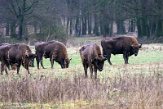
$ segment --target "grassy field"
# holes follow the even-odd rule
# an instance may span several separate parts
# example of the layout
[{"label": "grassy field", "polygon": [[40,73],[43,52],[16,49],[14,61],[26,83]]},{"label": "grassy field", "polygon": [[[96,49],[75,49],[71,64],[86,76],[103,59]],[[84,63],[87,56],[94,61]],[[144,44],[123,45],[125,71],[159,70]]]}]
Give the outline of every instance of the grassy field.
[{"label": "grassy field", "polygon": [[124,65],[124,61],[122,55],[112,55],[111,60],[113,64],[111,67],[106,60],[103,72],[98,72],[98,80],[90,79],[90,77],[87,79],[84,78],[84,72],[83,67],[81,63],[79,52],[78,52],[81,45],[96,42],[99,44],[100,39],[95,37],[91,38],[78,38],[68,42],[68,52],[69,56],[72,60],[68,69],[62,69],[56,62],[53,69],[51,69],[49,59],[44,59],[44,66],[48,69],[41,69],[39,70],[35,67],[30,69],[32,76],[28,75],[24,68],[21,68],[21,74],[17,76],[16,71],[13,71],[13,69],[7,77],[5,74],[0,77],[0,108],[9,109],[13,108],[28,109],[80,109],[118,109],[116,108],[123,109],[162,109],[163,107],[163,44],[144,44],[137,57],[133,56],[129,57],[129,65]]}]

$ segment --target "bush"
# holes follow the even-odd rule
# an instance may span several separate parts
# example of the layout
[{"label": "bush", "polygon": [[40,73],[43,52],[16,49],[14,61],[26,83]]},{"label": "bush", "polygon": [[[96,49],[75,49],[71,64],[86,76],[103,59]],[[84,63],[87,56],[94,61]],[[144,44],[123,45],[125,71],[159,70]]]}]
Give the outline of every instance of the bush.
[{"label": "bush", "polygon": [[41,33],[33,34],[29,36],[29,40],[31,44],[32,44],[37,41],[45,41],[56,40],[60,41],[64,43],[66,43],[68,38],[66,33],[63,27],[59,26],[52,26],[48,27],[46,25],[43,29],[42,27]]}]

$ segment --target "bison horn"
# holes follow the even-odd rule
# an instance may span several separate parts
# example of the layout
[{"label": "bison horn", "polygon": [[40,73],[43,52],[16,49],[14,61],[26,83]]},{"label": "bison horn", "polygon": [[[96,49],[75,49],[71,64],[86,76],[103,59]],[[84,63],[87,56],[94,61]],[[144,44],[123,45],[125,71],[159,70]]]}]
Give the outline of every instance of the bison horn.
[{"label": "bison horn", "polygon": [[142,42],[140,45],[139,43],[139,48],[143,47],[142,46]]},{"label": "bison horn", "polygon": [[102,59],[105,61],[108,59],[105,57]]}]

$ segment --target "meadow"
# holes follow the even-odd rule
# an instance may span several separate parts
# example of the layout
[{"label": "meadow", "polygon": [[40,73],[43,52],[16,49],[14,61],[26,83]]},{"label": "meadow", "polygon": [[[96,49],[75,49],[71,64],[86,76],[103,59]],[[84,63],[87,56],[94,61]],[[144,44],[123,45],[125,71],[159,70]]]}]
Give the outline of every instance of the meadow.
[{"label": "meadow", "polygon": [[37,69],[35,64],[35,67],[30,69],[32,76],[28,75],[26,70],[21,67],[20,75],[17,75],[15,70],[11,70],[8,76],[4,74],[0,76],[0,108],[7,109],[15,108],[24,109],[89,109],[151,109],[163,109],[163,44],[144,44],[137,57],[133,56],[129,57],[129,65],[124,65],[123,55],[112,55],[111,62],[112,60],[113,66],[109,65],[107,61],[105,63],[103,72],[98,72],[98,80],[93,79],[92,80],[88,74],[88,78],[84,78],[84,72],[83,67],[81,63],[79,52],[80,45],[87,44],[94,42],[100,44],[100,38],[94,37],[89,38],[80,38],[70,39],[67,44],[69,57],[72,58],[69,69],[62,69],[56,62],[54,65],[54,69],[51,69],[49,59],[44,59],[44,66],[48,69]]}]

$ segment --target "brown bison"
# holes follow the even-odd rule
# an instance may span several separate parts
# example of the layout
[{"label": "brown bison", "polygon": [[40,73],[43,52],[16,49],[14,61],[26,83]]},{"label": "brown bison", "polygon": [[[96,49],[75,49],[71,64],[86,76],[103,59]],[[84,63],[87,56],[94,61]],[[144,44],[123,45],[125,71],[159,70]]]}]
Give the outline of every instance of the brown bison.
[{"label": "brown bison", "polygon": [[6,66],[9,70],[10,68],[10,64],[9,66],[8,60],[6,60],[7,55],[8,51],[11,47],[11,45],[7,44],[1,44],[0,47],[0,54],[1,68],[1,73],[5,70],[7,74]]},{"label": "brown bison", "polygon": [[49,42],[39,42],[35,43],[35,51],[36,57],[37,67],[39,70],[39,63],[41,63],[42,68],[45,69],[45,67],[43,65],[43,58],[44,50],[45,46],[49,44],[55,42],[53,41]]},{"label": "brown bison", "polygon": [[80,48],[80,50],[79,50],[81,58],[85,73],[85,77],[87,77],[87,71],[88,67],[90,68],[91,78],[93,77],[93,70],[95,74],[95,78],[97,78],[97,70],[101,71],[103,70],[104,60],[105,62],[106,58],[104,58],[101,52],[100,47],[96,44],[89,44],[91,45],[86,45]]},{"label": "brown bison", "polygon": [[56,41],[52,42],[54,43],[50,43],[44,47],[44,57],[46,58],[50,58],[51,66],[51,68],[53,68],[54,62],[55,61],[60,64],[61,68],[68,68],[69,66],[70,60],[72,60],[68,58],[67,50],[64,44],[60,42]]},{"label": "brown bison", "polygon": [[[20,66],[23,65],[23,66],[28,72],[30,75],[29,68],[29,67],[31,63],[31,60],[33,63],[35,56],[36,55],[32,53],[29,47],[30,46],[28,46],[25,44],[14,44],[12,45],[13,44],[9,45],[3,47],[2,46],[0,50],[4,50],[3,53],[4,51],[4,55],[1,66],[2,67],[1,70],[1,75],[3,71],[5,66],[7,66],[9,69],[9,65],[13,66],[13,65],[15,66],[16,65],[17,70],[17,74],[19,74]],[[7,71],[5,68],[6,73],[7,75]]]},{"label": "brown bison", "polygon": [[49,42],[39,42],[35,44],[35,48],[37,57],[36,56],[37,66],[38,70],[39,68],[39,64],[41,61],[41,66],[44,68],[42,60],[43,60],[43,57],[48,58],[50,58],[51,65],[51,69],[52,67],[53,69],[54,61],[58,62],[61,66],[61,68],[67,68],[69,67],[70,59],[68,57],[67,51],[65,45],[63,43],[56,41],[53,40]]},{"label": "brown bison", "polygon": [[136,38],[137,37],[121,36],[119,37],[111,37],[107,39],[105,39],[101,41],[101,45],[103,49],[103,55],[107,58],[110,65],[112,65],[111,60],[110,62],[111,54],[115,55],[118,54],[123,54],[123,59],[124,57],[125,64],[128,64],[128,60],[129,56],[133,55],[133,53],[136,57],[138,54],[139,48],[141,48],[142,44],[139,44]]}]

